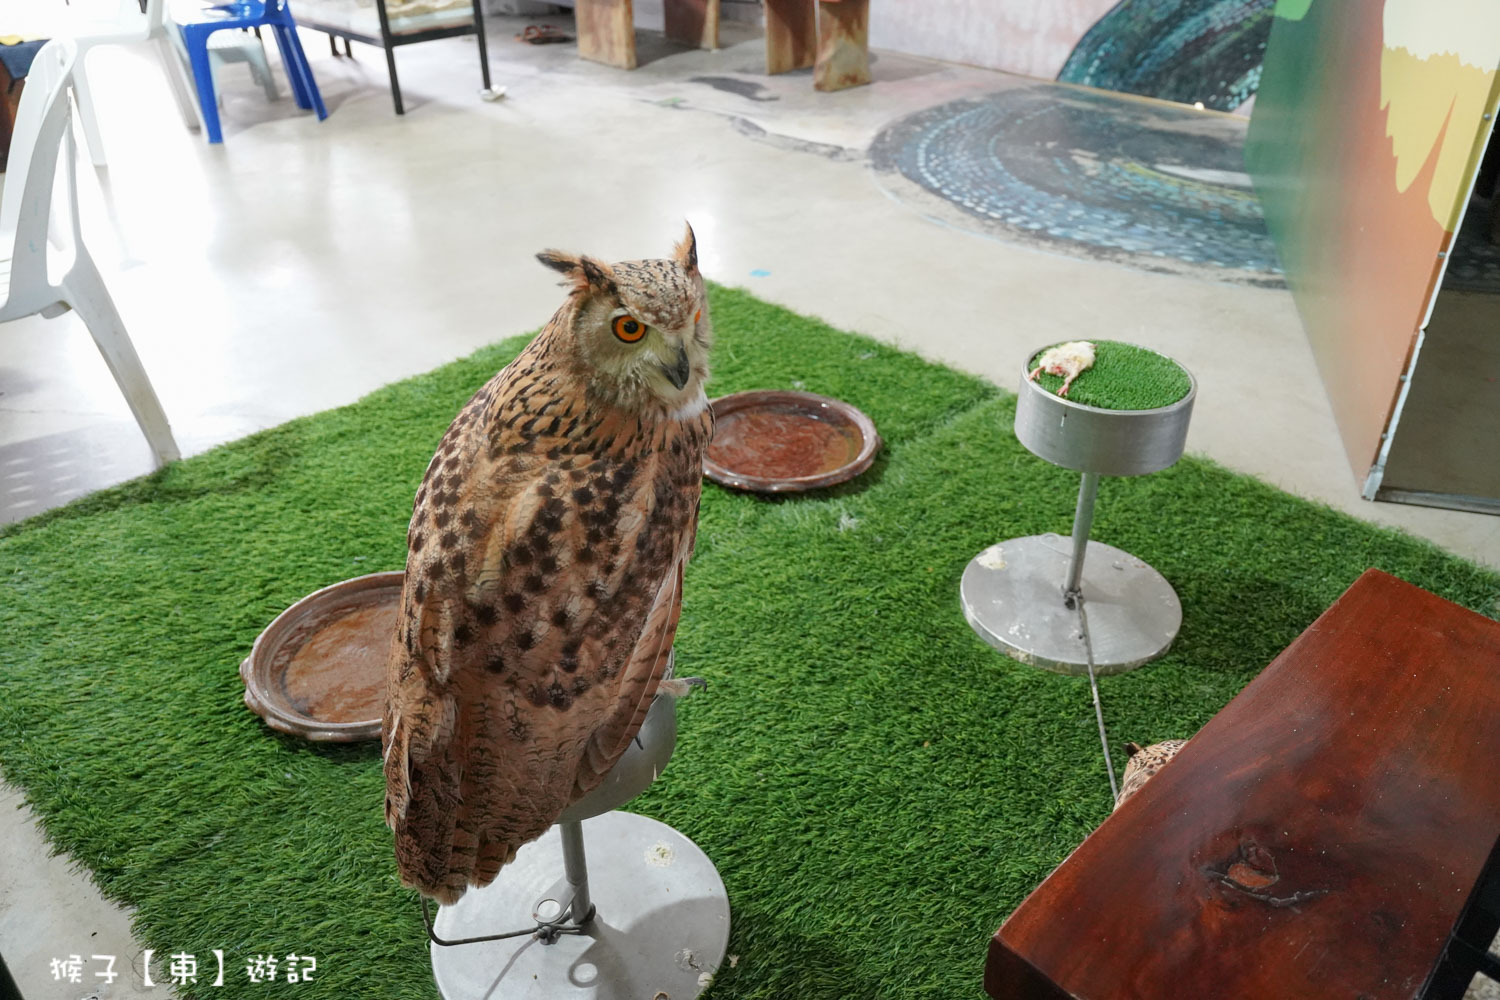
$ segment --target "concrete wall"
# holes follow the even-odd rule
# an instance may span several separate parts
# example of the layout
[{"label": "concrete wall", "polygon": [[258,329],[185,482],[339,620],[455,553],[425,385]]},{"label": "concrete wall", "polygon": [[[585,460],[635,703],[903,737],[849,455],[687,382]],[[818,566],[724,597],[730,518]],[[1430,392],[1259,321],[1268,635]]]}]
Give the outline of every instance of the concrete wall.
[{"label": "concrete wall", "polygon": [[886,0],[872,4],[870,43],[873,47],[1012,72],[1054,80],[1080,38],[1101,16],[1116,5],[1117,0]]}]

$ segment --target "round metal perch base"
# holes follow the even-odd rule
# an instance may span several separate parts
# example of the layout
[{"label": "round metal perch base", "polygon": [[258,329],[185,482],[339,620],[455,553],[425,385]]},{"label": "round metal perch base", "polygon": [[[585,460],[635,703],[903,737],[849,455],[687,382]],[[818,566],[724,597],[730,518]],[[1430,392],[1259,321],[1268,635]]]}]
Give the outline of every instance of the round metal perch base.
[{"label": "round metal perch base", "polygon": [[1059,673],[1087,675],[1090,646],[1096,675],[1125,672],[1160,657],[1169,649],[1181,625],[1181,605],[1170,583],[1152,567],[1118,548],[1089,540],[1080,581],[1089,639],[1086,645],[1081,615],[1066,599],[1065,588],[1069,574],[1074,541],[1054,533],[1007,540],[988,547],[968,564],[961,580],[961,598],[966,619],[980,636],[1013,659]]},{"label": "round metal perch base", "polygon": [[[445,1000],[504,998],[508,1000],[648,1000],[663,993],[675,1000],[690,1000],[704,991],[725,957],[729,928],[729,909],[724,885],[710,859],[691,841],[663,822],[615,810],[581,822],[587,861],[586,891],[594,914],[574,933],[555,935],[550,943],[532,935],[449,947],[430,945],[436,983]],[[563,824],[523,847],[490,887],[468,891],[455,905],[441,908],[433,925],[437,936],[447,940],[482,937],[500,930],[565,918],[571,897],[564,864]]]}]

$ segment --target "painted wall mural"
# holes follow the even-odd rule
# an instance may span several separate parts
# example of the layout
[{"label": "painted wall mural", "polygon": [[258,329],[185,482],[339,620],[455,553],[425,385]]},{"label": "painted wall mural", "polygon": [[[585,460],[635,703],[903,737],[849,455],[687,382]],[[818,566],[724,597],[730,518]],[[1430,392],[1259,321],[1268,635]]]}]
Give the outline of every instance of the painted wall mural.
[{"label": "painted wall mural", "polygon": [[1093,86],[1229,111],[1243,106],[1255,92],[1270,24],[1273,0],[928,0],[880,5],[871,22],[871,46],[1038,77]]},{"label": "painted wall mural", "polygon": [[1484,145],[1500,91],[1500,7],[1491,0],[1397,0],[1354,4],[1336,0],[1279,0],[1246,147],[1246,159],[1320,368],[1351,463],[1361,481],[1376,467],[1419,327],[1423,323]]},{"label": "painted wall mural", "polygon": [[1271,0],[1123,0],[1085,33],[1058,74],[1058,80],[1231,111],[1248,101],[1257,88],[1272,15]]}]

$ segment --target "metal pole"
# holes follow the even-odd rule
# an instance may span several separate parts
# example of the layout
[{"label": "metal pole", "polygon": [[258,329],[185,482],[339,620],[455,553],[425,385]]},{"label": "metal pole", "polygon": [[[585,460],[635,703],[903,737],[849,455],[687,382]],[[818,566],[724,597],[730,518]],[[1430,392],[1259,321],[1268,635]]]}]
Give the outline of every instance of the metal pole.
[{"label": "metal pole", "polygon": [[581,821],[567,821],[558,824],[562,847],[565,869],[565,878],[572,891],[570,918],[572,924],[582,926],[593,917],[593,906],[590,895]]},{"label": "metal pole", "polygon": [[482,71],[483,89],[487,91],[491,89],[490,69],[488,64],[486,34],[482,8],[482,0],[473,0],[472,6],[474,23]]},{"label": "metal pole", "polygon": [[1100,477],[1098,473],[1084,472],[1082,478],[1075,514],[1072,536],[1073,547],[1069,570],[1064,590],[1065,603],[1070,608],[1074,607],[1081,590],[1081,580]]}]

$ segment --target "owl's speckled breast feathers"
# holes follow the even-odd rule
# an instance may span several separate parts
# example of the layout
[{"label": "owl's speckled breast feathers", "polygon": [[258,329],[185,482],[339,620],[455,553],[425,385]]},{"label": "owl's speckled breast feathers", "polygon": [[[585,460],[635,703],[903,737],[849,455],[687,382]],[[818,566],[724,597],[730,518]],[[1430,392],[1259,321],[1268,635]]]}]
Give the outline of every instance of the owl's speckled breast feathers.
[{"label": "owl's speckled breast feathers", "polygon": [[691,229],[673,259],[614,264],[547,251],[541,259],[570,278],[569,299],[522,354],[475,394],[445,433],[415,499],[400,620],[388,668],[385,725],[386,817],[394,831],[402,881],[443,901],[453,901],[471,884],[487,885],[521,845],[543,833],[570,802],[597,785],[634,736],[664,675],[680,611],[682,571],[694,538],[704,455],[713,424],[703,391],[711,333]]}]

